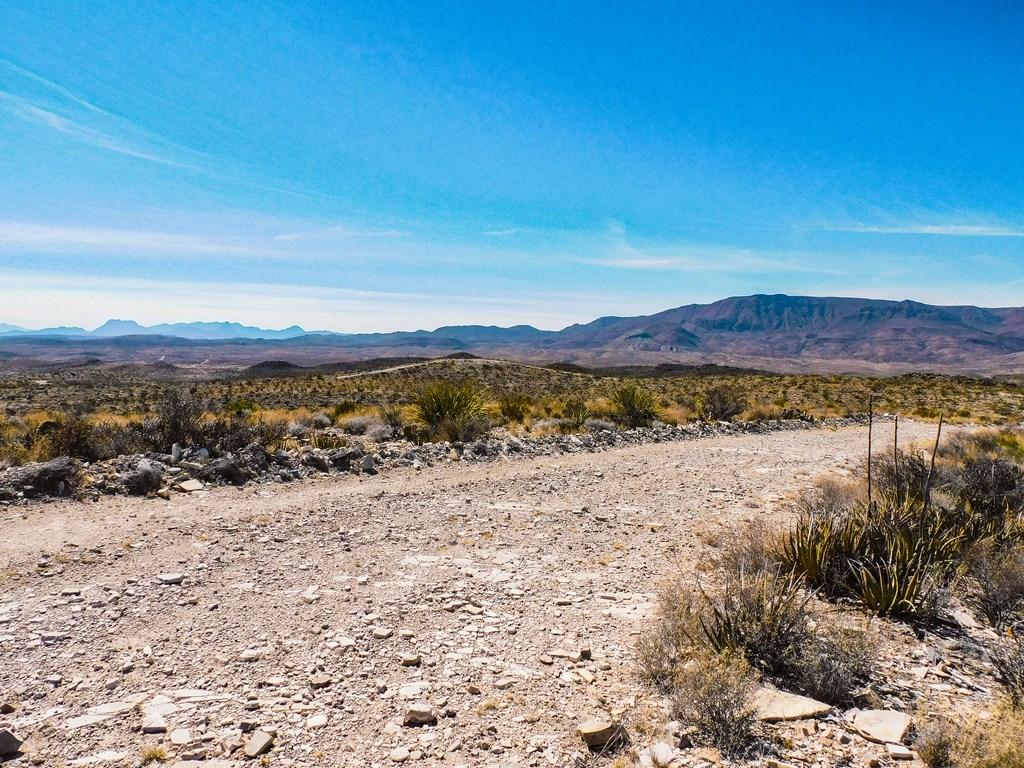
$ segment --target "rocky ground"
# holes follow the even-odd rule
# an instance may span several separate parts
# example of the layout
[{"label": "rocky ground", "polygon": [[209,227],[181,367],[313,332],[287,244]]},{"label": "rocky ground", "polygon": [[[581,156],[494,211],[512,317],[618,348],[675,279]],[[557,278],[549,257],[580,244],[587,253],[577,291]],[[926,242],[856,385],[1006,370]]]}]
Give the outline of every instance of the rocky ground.
[{"label": "rocky ground", "polygon": [[[577,729],[587,720],[622,720],[634,747],[619,754],[651,764],[705,765],[719,761],[714,751],[655,745],[666,740],[662,704],[636,681],[631,657],[637,634],[652,614],[658,580],[679,568],[694,571],[747,521],[784,518],[792,495],[823,474],[847,474],[865,455],[866,427],[847,426],[747,434],[740,431],[694,439],[530,455],[495,454],[489,461],[466,461],[456,452],[405,465],[380,463],[376,474],[324,474],[285,483],[264,482],[169,494],[169,499],[99,496],[97,501],[22,501],[0,508],[0,719],[25,741],[10,765],[135,766],[147,756],[178,764],[220,768],[247,760],[274,766],[466,765],[555,766],[612,763],[586,752]],[[883,628],[894,653],[880,661],[872,709],[899,711],[987,700],[991,678],[967,631],[954,638],[920,637],[904,626]],[[780,726],[780,761],[803,765],[867,765],[907,757],[858,734],[854,713],[824,712]],[[934,426],[904,423],[900,435],[923,444],[933,436]]]}]

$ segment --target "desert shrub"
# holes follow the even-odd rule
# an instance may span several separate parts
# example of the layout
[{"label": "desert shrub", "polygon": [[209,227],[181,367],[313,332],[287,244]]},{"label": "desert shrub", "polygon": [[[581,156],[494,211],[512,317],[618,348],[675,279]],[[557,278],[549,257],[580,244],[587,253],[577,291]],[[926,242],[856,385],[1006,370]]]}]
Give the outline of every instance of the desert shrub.
[{"label": "desert shrub", "polygon": [[345,433],[353,435],[364,435],[373,428],[383,426],[383,422],[373,416],[355,416],[340,421],[338,425]]},{"label": "desert shrub", "polygon": [[877,650],[877,645],[866,631],[835,625],[826,628],[821,622],[811,635],[807,644],[799,651],[800,663],[791,686],[803,694],[819,700],[838,705],[847,705],[852,703],[854,692],[869,680]]},{"label": "desert shrub", "polygon": [[289,437],[300,439],[305,439],[309,437],[313,430],[310,424],[302,420],[294,420],[287,423],[286,428],[286,432]]},{"label": "desert shrub", "polygon": [[694,656],[678,670],[673,692],[670,697],[670,715],[685,728],[694,728],[697,741],[702,741],[733,757],[741,757],[749,753],[757,743],[755,711],[752,706],[752,698],[757,689],[757,678],[742,657],[704,653]]},{"label": "desert shrub", "polygon": [[572,399],[567,402],[563,409],[559,425],[561,430],[566,433],[574,432],[578,432],[584,429],[587,421],[591,418],[592,413],[586,403],[580,400]]},{"label": "desert shrub", "polygon": [[658,413],[657,402],[654,396],[648,391],[633,384],[627,384],[616,390],[610,398],[611,404],[616,420],[628,428],[648,427],[656,420]]},{"label": "desert shrub", "polygon": [[359,407],[358,404],[350,400],[342,400],[334,405],[332,409],[332,414],[335,421],[336,421],[343,416],[354,412]]},{"label": "desert shrub", "polygon": [[968,461],[950,480],[951,489],[961,504],[968,505],[974,514],[1000,521],[1007,512],[1016,513],[1024,510],[1024,469],[1008,460],[980,457]]},{"label": "desert shrub", "polygon": [[967,556],[967,580],[966,599],[994,628],[1013,624],[1024,618],[1024,551],[1018,546],[1001,546],[995,541],[990,539],[979,543],[972,547]]},{"label": "desert shrub", "polygon": [[954,750],[956,745],[959,729],[957,725],[945,718],[928,719],[918,727],[917,733],[914,743],[919,759],[929,768],[952,768],[954,764]]},{"label": "desert shrub", "polygon": [[167,452],[175,442],[185,446],[197,446],[203,444],[203,406],[186,391],[172,390],[166,393],[157,408],[157,421],[160,432],[160,446],[154,449]]},{"label": "desert shrub", "polygon": [[240,398],[231,401],[225,409],[227,414],[247,414],[252,413],[258,410],[258,405],[253,400],[246,398]]},{"label": "desert shrub", "polygon": [[62,414],[40,425],[37,433],[46,440],[45,458],[53,458],[65,456],[91,461],[109,458],[97,436],[94,426],[88,419],[76,414]]},{"label": "desert shrub", "polygon": [[311,418],[311,426],[316,429],[325,429],[331,427],[334,422],[331,416],[322,412],[317,412]]},{"label": "desert shrub", "polygon": [[771,679],[784,683],[795,680],[801,663],[802,648],[811,640],[808,609],[809,596],[800,589],[799,581],[776,570],[761,570],[728,575],[719,591],[711,594],[703,593],[697,612],[697,622],[704,644],[718,652],[743,656],[750,664]]},{"label": "desert shrub", "polygon": [[638,639],[635,657],[638,675],[643,682],[663,693],[671,693],[676,683],[677,672],[692,655],[697,647],[698,631],[695,592],[690,584],[679,579],[664,586],[659,593],[659,607],[657,619],[648,626]]},{"label": "desert shrub", "polygon": [[613,431],[616,429],[616,425],[612,422],[603,419],[591,418],[585,419],[584,426],[587,431],[594,433],[604,431]]},{"label": "desert shrub", "polygon": [[475,439],[485,434],[489,427],[482,389],[474,383],[455,384],[447,382],[439,382],[426,386],[414,399],[412,405],[415,418],[422,428],[427,439],[441,439],[453,442],[464,442]]},{"label": "desert shrub", "polygon": [[531,404],[530,400],[527,396],[517,392],[506,392],[501,395],[498,400],[498,404],[499,410],[503,423],[509,424],[514,423],[522,423],[531,410]]},{"label": "desert shrub", "polygon": [[368,440],[374,443],[381,443],[390,440],[394,437],[394,432],[391,427],[381,422],[377,422],[366,431],[365,435]]},{"label": "desert shrub", "polygon": [[800,589],[799,582],[771,566],[758,570],[720,571],[723,582],[719,589],[711,592],[692,586],[680,579],[670,583],[660,592],[658,620],[639,639],[636,656],[641,679],[660,690],[672,691],[678,671],[696,655],[711,653],[741,659],[753,669],[782,688],[803,693],[837,705],[850,703],[853,692],[868,680],[875,647],[865,632],[846,628],[822,615],[812,622],[811,597]]},{"label": "desert shrub", "polygon": [[396,434],[401,434],[406,426],[405,419],[402,409],[397,406],[391,405],[380,409],[381,420]]},{"label": "desert shrub", "polygon": [[747,406],[746,397],[736,388],[726,385],[720,385],[709,388],[698,399],[698,417],[704,421],[730,421],[744,411]]},{"label": "desert shrub", "polygon": [[202,422],[198,445],[206,446],[213,454],[239,451],[252,443],[258,443],[266,447],[278,446],[285,437],[285,427],[283,423],[256,419],[243,415],[209,417]]},{"label": "desert shrub", "polygon": [[[898,450],[895,455],[884,453],[877,454],[872,457],[873,490],[880,497],[898,503],[908,500],[923,503],[930,468],[928,462],[919,454],[909,454]],[[931,488],[939,487],[942,483],[941,478],[932,476]]]},{"label": "desert shrub", "polygon": [[952,749],[952,764],[958,768],[1017,768],[1024,765],[1024,710],[1003,704],[987,718],[978,718],[960,725]]},{"label": "desert shrub", "polygon": [[742,527],[723,543],[719,560],[719,566],[727,572],[737,573],[748,572],[758,572],[777,569],[782,562],[783,530],[779,527],[759,519]]},{"label": "desert shrub", "polygon": [[1014,710],[1024,710],[1024,639],[1018,636],[1008,635],[1001,638],[992,648],[990,653],[992,662],[1006,691],[1009,704]]}]

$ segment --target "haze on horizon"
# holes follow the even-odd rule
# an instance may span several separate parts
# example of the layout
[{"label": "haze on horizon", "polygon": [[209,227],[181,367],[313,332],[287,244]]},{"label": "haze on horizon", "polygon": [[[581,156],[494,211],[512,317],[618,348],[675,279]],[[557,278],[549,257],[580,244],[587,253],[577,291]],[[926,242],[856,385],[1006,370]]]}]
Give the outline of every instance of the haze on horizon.
[{"label": "haze on horizon", "polygon": [[0,324],[95,327],[114,316],[149,324],[223,319],[268,328],[291,326],[351,332],[405,330],[472,323],[559,328],[605,315],[650,314],[673,306],[755,293],[872,297],[995,307],[1024,305],[1024,59],[1018,54],[1024,9],[1013,4],[871,2],[854,5],[740,3],[481,3],[325,2],[65,3],[44,1],[0,5]]}]

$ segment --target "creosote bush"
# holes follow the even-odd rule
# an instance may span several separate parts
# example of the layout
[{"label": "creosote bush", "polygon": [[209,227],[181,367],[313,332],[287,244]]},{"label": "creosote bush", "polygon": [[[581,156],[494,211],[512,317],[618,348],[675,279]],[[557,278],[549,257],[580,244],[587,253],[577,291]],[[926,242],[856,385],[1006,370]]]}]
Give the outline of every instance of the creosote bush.
[{"label": "creosote bush", "polygon": [[486,433],[489,427],[484,396],[479,386],[471,381],[460,385],[447,382],[437,382],[423,388],[413,400],[412,409],[416,420],[422,428],[424,437],[429,440],[444,440],[452,442],[464,442],[476,439]]},{"label": "creosote bush", "polygon": [[744,411],[747,406],[747,400],[743,393],[734,387],[725,385],[711,387],[698,398],[698,417],[703,421],[730,421]]}]

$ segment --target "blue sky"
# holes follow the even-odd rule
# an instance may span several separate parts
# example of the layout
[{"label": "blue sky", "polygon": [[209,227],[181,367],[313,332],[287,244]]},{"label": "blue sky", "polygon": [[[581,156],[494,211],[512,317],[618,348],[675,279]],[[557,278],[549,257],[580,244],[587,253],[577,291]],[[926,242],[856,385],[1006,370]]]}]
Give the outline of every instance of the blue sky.
[{"label": "blue sky", "polygon": [[430,328],[449,323],[530,324],[551,329],[609,314],[637,314],[748,293],[848,295],[994,306],[1024,305],[1024,13],[1017,3],[492,2],[58,2],[0,3],[0,321],[33,327],[60,324],[96,326],[112,315],[150,323],[207,320],[352,331]]}]

